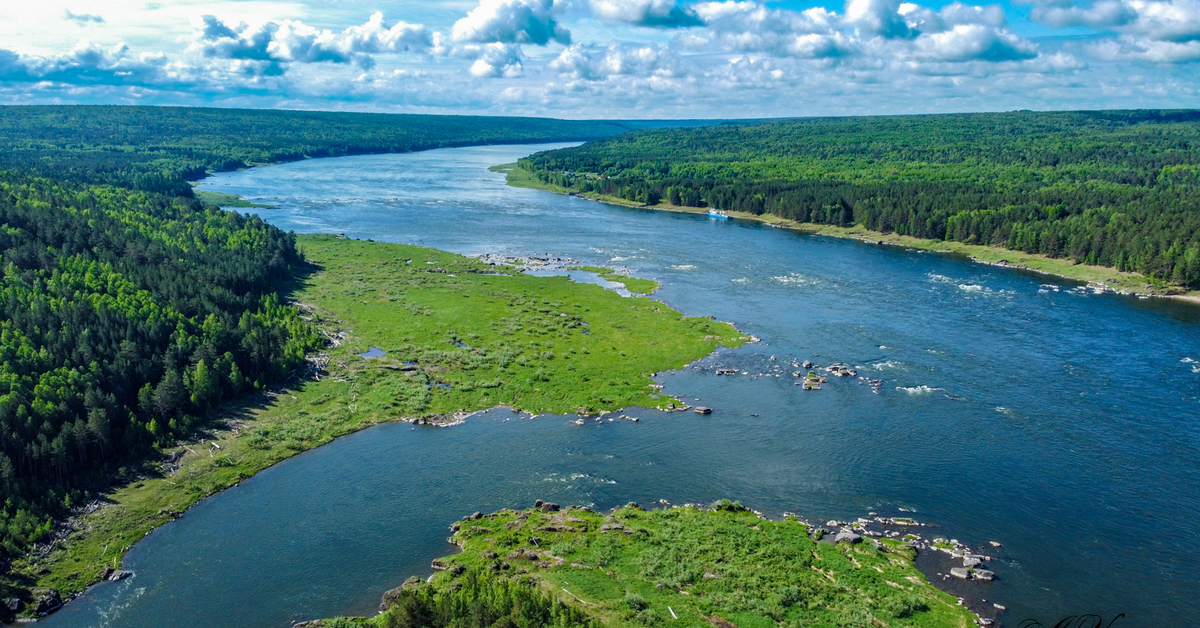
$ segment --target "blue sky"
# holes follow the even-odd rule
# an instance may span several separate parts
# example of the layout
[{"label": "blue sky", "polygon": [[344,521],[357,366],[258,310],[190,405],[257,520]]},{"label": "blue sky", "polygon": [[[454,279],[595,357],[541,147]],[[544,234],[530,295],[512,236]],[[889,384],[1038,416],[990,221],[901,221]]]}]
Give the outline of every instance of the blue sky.
[{"label": "blue sky", "polygon": [[0,103],[165,104],[432,113],[535,115],[575,118],[721,118],[1032,109],[1200,107],[1200,0],[1018,0],[997,4],[848,0],[844,3],[645,0],[467,0],[441,1],[93,0],[9,1],[0,6]]}]

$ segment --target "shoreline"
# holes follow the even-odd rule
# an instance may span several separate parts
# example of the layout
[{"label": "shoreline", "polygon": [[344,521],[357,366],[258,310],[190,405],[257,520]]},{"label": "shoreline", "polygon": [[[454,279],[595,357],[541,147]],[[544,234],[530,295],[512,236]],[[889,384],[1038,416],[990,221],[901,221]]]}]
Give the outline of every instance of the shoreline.
[{"label": "shoreline", "polygon": [[[813,223],[803,223],[769,214],[756,215],[747,212],[725,211],[731,219],[753,222],[806,234],[848,239],[879,246],[892,246],[965,256],[972,262],[1033,273],[1083,283],[1094,291],[1143,298],[1163,298],[1200,306],[1200,290],[1189,291],[1184,287],[1167,285],[1139,274],[1102,266],[1077,264],[1070,260],[1012,250],[1001,247],[924,239],[868,230],[860,226],[842,227]],[[494,166],[488,170],[506,175],[506,184],[513,187],[542,190],[627,208],[687,214],[706,215],[709,209],[666,204],[648,205],[596,193],[584,193],[543,183],[513,163]]]},{"label": "shoreline", "polygon": [[[12,574],[35,583],[25,590],[55,591],[56,611],[107,577],[106,569],[119,569],[124,553],[153,530],[178,518],[195,505],[288,458],[381,423],[401,422],[434,427],[458,426],[475,414],[502,407],[533,417],[545,414],[612,414],[635,406],[666,411],[689,409],[681,399],[660,394],[651,375],[707,358],[722,347],[731,348],[757,340],[728,324],[701,317],[685,317],[662,302],[639,296],[633,302],[611,290],[561,277],[539,277],[523,273],[499,276],[478,260],[428,248],[315,235],[301,239],[310,254],[323,250],[325,272],[292,295],[318,305],[296,302],[314,326],[324,331],[332,344],[309,359],[318,366],[308,374],[315,377],[285,382],[228,405],[190,438],[149,459],[54,525],[52,540],[13,562]],[[500,290],[537,294],[538,301],[560,299],[557,308],[570,311],[562,301],[579,303],[593,326],[575,328],[555,315],[545,315],[520,296],[506,304],[529,308],[521,321],[561,325],[558,332],[538,339],[556,338],[570,329],[595,331],[598,336],[564,335],[556,341],[564,355],[546,366],[548,378],[569,382],[568,372],[599,368],[625,370],[626,386],[603,390],[615,403],[609,406],[587,409],[590,390],[558,400],[535,387],[532,393],[516,382],[506,385],[516,401],[486,396],[505,389],[482,387],[483,396],[472,399],[464,378],[454,367],[420,359],[414,368],[396,358],[414,350],[370,331],[368,325],[389,325],[433,345],[442,337],[419,327],[432,311],[447,305],[437,300],[386,305],[397,298],[379,298],[385,309],[372,320],[368,301],[340,298],[335,289],[352,280],[364,281],[343,268],[352,256],[356,265],[370,254],[399,267],[374,271],[392,275],[407,267],[418,282],[460,298],[485,289],[500,303]],[[647,312],[632,317],[644,321],[610,342],[631,353],[611,366],[598,346],[568,361],[567,353],[607,337],[614,312],[627,317],[630,307]],[[429,390],[433,402],[411,413],[374,397],[403,394],[418,380],[426,383],[415,390]],[[683,342],[680,348],[663,353],[641,345],[662,333]],[[374,359],[357,358],[355,353],[376,342],[393,354]],[[404,257],[432,256],[439,267],[406,265]],[[462,352],[477,352],[491,344],[473,333],[461,338],[480,347]],[[501,325],[507,319],[494,313],[481,320]],[[511,368],[535,370],[541,356],[530,356],[530,365]],[[38,604],[38,593],[25,606],[25,618]],[[360,381],[382,392],[358,391]],[[410,317],[414,308],[426,316]],[[498,310],[511,317],[513,308]]]}]

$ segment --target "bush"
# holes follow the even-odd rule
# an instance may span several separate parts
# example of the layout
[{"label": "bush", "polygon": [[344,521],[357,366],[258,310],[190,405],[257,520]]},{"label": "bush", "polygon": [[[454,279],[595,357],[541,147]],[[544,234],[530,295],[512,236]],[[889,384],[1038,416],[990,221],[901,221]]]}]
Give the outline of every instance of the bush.
[{"label": "bush", "polygon": [[626,593],[625,598],[625,603],[628,608],[636,612],[644,611],[648,606],[648,604],[643,597],[635,593]]}]

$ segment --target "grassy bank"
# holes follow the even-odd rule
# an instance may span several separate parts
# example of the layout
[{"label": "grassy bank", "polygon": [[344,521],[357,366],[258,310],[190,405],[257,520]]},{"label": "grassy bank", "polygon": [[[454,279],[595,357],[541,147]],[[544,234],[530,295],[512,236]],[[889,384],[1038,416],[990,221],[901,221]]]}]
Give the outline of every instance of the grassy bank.
[{"label": "grassy bank", "polygon": [[253,203],[244,199],[240,195],[201,190],[194,190],[195,197],[203,203],[210,206],[226,208],[259,208],[274,209],[274,206]]},{"label": "grassy bank", "polygon": [[[454,524],[452,539],[463,552],[433,562],[437,572],[428,584],[416,577],[384,598],[391,609],[370,620],[331,620],[316,624],[331,628],[356,625],[410,628],[414,606],[478,589],[477,580],[531,582],[546,596],[579,612],[571,624],[582,625],[588,620],[612,628],[666,625],[688,628],[774,628],[778,626],[879,626],[964,627],[973,625],[974,616],[951,596],[932,587],[913,565],[914,554],[899,540],[832,543],[814,541],[806,525],[795,520],[769,521],[726,501],[709,508],[681,507],[647,512],[633,505],[603,515],[576,507],[555,512],[506,510]],[[552,622],[520,624],[535,628]]]},{"label": "grassy bank", "polygon": [[[657,394],[649,374],[678,367],[709,354],[719,345],[738,346],[747,340],[730,325],[705,318],[687,318],[658,302],[643,298],[625,298],[597,286],[572,283],[564,277],[532,277],[456,255],[422,247],[366,242],[318,235],[299,237],[299,246],[316,268],[292,294],[308,320],[332,339],[332,346],[312,361],[326,366],[319,380],[299,381],[223,411],[202,438],[164,451],[164,461],[125,471],[126,483],[100,498],[96,511],[73,518],[51,551],[19,560],[4,581],[11,591],[34,586],[54,588],[65,598],[95,581],[103,568],[117,566],[128,547],[158,526],[173,519],[196,502],[290,456],[378,422],[406,420],[449,425],[468,412],[504,404],[530,412],[593,412],[632,405],[672,408],[676,400]],[[355,355],[373,346],[388,351],[384,357],[366,359]]]},{"label": "grassy bank", "polygon": [[612,269],[603,267],[587,266],[570,267],[570,270],[578,270],[596,273],[605,280],[622,284],[629,292],[636,294],[651,294],[661,285],[657,282],[652,280],[634,277],[624,274],[616,272]]},{"label": "grassy bank", "polygon": [[[1200,291],[1188,292],[1185,288],[1169,285],[1137,273],[1119,271],[1115,268],[1075,263],[1071,260],[1009,250],[1001,247],[968,244],[955,241],[932,240],[872,231],[860,226],[844,227],[798,222],[769,214],[758,215],[746,212],[726,211],[728,215],[737,219],[754,221],[808,233],[963,255],[984,263],[1001,265],[1105,286],[1110,290],[1134,294],[1167,295],[1194,302],[1200,302]],[[562,187],[544,183],[514,164],[492,167],[492,171],[506,173],[508,185],[575,195],[603,202],[637,208],[687,213],[706,214],[707,209],[674,205],[664,202],[653,205],[638,204],[619,197],[594,193],[578,193]]]}]

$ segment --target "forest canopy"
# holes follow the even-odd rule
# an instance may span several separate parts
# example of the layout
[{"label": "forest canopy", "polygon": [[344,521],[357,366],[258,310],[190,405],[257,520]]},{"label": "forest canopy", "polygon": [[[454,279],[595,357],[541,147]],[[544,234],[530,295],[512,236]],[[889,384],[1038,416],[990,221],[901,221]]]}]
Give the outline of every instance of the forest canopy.
[{"label": "forest canopy", "polygon": [[99,487],[186,435],[221,403],[287,378],[322,341],[287,300],[289,285],[306,266],[292,236],[254,217],[203,205],[193,197],[189,182],[210,172],[313,157],[420,150],[445,146],[589,139],[626,131],[631,125],[528,118],[497,118],[136,107],[49,106],[45,107],[0,107],[0,406],[0,564],[48,539],[54,519],[80,503],[89,488]]},{"label": "forest canopy", "polygon": [[518,164],[545,183],[652,205],[660,203],[771,214],[803,222],[847,226],[858,224],[880,232],[995,246],[1136,272],[1177,285],[1200,289],[1200,111],[1139,111],[1039,112],[797,119],[703,127],[642,130],[528,157]]}]

